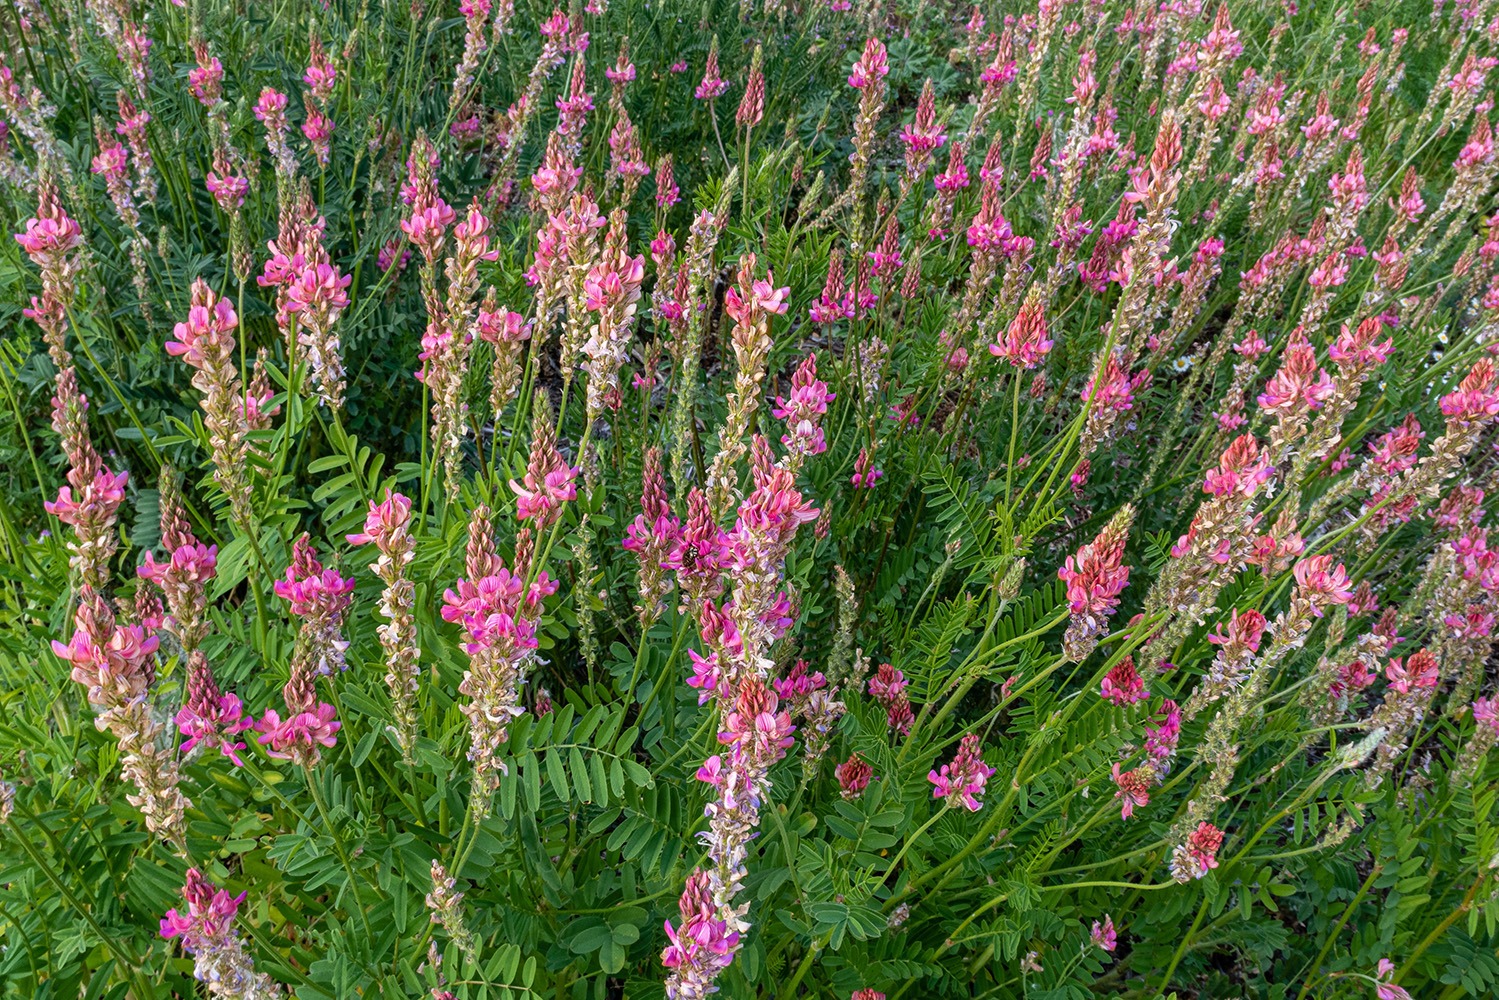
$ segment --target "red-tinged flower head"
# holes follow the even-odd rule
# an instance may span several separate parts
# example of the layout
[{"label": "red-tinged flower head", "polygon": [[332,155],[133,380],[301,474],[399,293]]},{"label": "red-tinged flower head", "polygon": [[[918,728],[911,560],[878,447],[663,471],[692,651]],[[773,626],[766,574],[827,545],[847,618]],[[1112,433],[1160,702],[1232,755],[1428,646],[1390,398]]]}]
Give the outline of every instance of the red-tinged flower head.
[{"label": "red-tinged flower head", "polygon": [[1412,1000],[1410,994],[1402,987],[1390,981],[1396,970],[1396,965],[1387,958],[1381,958],[1377,964],[1378,977],[1376,981],[1376,1000]]},{"label": "red-tinged flower head", "polygon": [[851,754],[848,760],[835,767],[835,775],[839,783],[841,796],[846,800],[857,799],[867,788],[873,776],[872,767],[856,754]]},{"label": "red-tinged flower head", "polygon": [[960,142],[954,142],[949,148],[948,162],[945,171],[937,175],[933,180],[937,191],[950,195],[967,188],[970,184],[970,178],[964,159],[964,145]]},{"label": "red-tinged flower head", "polygon": [[173,339],[166,341],[165,348],[168,354],[180,357],[192,367],[201,369],[222,363],[232,356],[236,341],[233,331],[237,328],[238,318],[228,297],[216,298],[210,286],[200,278],[193,282],[187,321],[174,324]]},{"label": "red-tinged flower head", "polygon": [[1243,53],[1243,46],[1239,39],[1239,32],[1231,26],[1227,3],[1219,3],[1213,27],[1204,38],[1199,52],[1204,64],[1208,66],[1214,66],[1237,58]]},{"label": "red-tinged flower head", "polygon": [[284,721],[276,710],[267,710],[264,717],[254,728],[262,734],[258,739],[259,743],[268,747],[267,754],[274,758],[289,759],[312,767],[320,758],[320,747],[334,747],[337,742],[336,735],[342,725],[336,718],[336,709],[329,703],[319,702],[308,710],[292,713]]},{"label": "red-tinged flower head", "polygon": [[194,97],[206,107],[211,107],[221,100],[224,69],[218,58],[211,56],[205,42],[195,42],[193,48],[198,65],[189,71],[188,76],[189,88]]},{"label": "red-tinged flower head", "polygon": [[1137,671],[1133,657],[1127,656],[1107,672],[1101,683],[1100,690],[1101,697],[1118,706],[1130,705],[1149,698],[1149,693]]},{"label": "red-tinged flower head", "polygon": [[1315,352],[1302,329],[1298,327],[1292,334],[1285,349],[1281,367],[1266,385],[1265,391],[1256,398],[1259,406],[1268,412],[1284,417],[1319,408],[1333,393],[1334,387],[1329,376],[1317,365]]},{"label": "red-tinged flower head", "polygon": [[1391,201],[1391,206],[1407,224],[1417,222],[1425,210],[1425,204],[1420,193],[1420,181],[1414,167],[1408,167],[1403,177],[1399,196]]},{"label": "red-tinged flower head", "polygon": [[736,123],[743,128],[752,128],[760,123],[764,116],[766,100],[766,84],[762,66],[763,55],[761,47],[757,45],[754,51],[744,93],[740,104],[736,112]]},{"label": "red-tinged flower head", "polygon": [[1249,609],[1241,612],[1236,609],[1231,613],[1229,623],[1219,623],[1220,633],[1210,633],[1207,638],[1210,643],[1221,646],[1227,650],[1236,649],[1244,649],[1251,653],[1257,653],[1267,623],[1264,615],[1256,609]]},{"label": "red-tinged flower head", "polygon": [[1386,337],[1382,342],[1377,338],[1387,329],[1378,317],[1370,317],[1359,323],[1356,329],[1351,330],[1347,324],[1342,324],[1340,334],[1329,348],[1329,357],[1342,367],[1361,369],[1372,368],[1387,361],[1393,351],[1393,339]]},{"label": "red-tinged flower head", "polygon": [[212,949],[233,936],[233,922],[240,904],[245,898],[245,894],[236,897],[213,885],[195,868],[189,868],[181,894],[186,904],[182,910],[170,909],[160,923],[160,936],[169,940],[181,937],[185,948],[191,953]]},{"label": "red-tinged flower head", "polygon": [[673,158],[671,154],[666,154],[659,160],[656,170],[656,202],[659,209],[668,210],[680,201],[680,189],[675,182]]},{"label": "red-tinged flower head", "polygon": [[1127,584],[1130,570],[1122,563],[1129,524],[1133,516],[1133,508],[1126,507],[1100,533],[1093,541],[1082,546],[1075,555],[1069,556],[1057,575],[1067,584],[1067,594],[1073,616],[1108,616],[1119,604],[1118,596]]},{"label": "red-tinged flower head", "polygon": [[944,145],[947,139],[937,122],[934,86],[928,77],[919,98],[913,123],[902,127],[900,138],[906,149],[906,164],[909,174],[916,175],[923,173],[929,164],[933,153]]},{"label": "red-tinged flower head", "polygon": [[1476,724],[1489,727],[1499,734],[1499,697],[1477,698],[1472,705],[1473,717]]},{"label": "red-tinged flower head", "polygon": [[363,532],[348,534],[346,538],[349,544],[357,546],[373,543],[383,552],[390,554],[395,551],[404,537],[410,519],[412,500],[400,493],[387,490],[384,501],[371,500]]},{"label": "red-tinged flower head", "polygon": [[270,87],[263,88],[253,109],[253,113],[256,119],[266,125],[268,131],[274,133],[282,131],[286,128],[285,111],[288,105],[287,95]]},{"label": "red-tinged flower head", "polygon": [[1211,122],[1215,122],[1224,116],[1231,107],[1231,100],[1218,76],[1212,76],[1203,97],[1198,101],[1196,106],[1199,112]]},{"label": "red-tinged flower head", "polygon": [[1122,771],[1117,761],[1111,768],[1111,777],[1116,787],[1114,798],[1120,805],[1121,819],[1129,820],[1137,807],[1148,805],[1150,798],[1149,793],[1156,777],[1149,767],[1138,768],[1128,771]]},{"label": "red-tinged flower head", "polygon": [[1185,844],[1177,848],[1178,856],[1173,857],[1173,868],[1176,868],[1178,857],[1191,878],[1200,878],[1210,870],[1218,867],[1217,852],[1222,847],[1224,832],[1212,824],[1204,821],[1188,836]]},{"label": "red-tinged flower head", "polygon": [[997,96],[998,89],[1012,82],[1018,74],[1018,63],[1014,56],[1014,29],[1012,25],[1007,24],[996,48],[993,57],[980,74],[979,78],[987,93]]},{"label": "red-tinged flower head", "polygon": [[827,411],[827,407],[836,397],[817,376],[816,353],[811,353],[800,363],[793,376],[790,398],[777,396],[772,411],[773,416],[786,422],[787,433],[781,437],[782,444],[795,453],[805,456],[820,454],[826,450],[826,443],[821,421]]},{"label": "red-tinged flower head", "polygon": [[767,321],[770,314],[784,314],[788,307],[789,287],[775,288],[773,275],[768,270],[764,279],[753,278],[756,256],[752,253],[746,253],[741,261],[738,286],[729,288],[725,296],[724,310],[739,326],[754,328]]},{"label": "red-tinged flower head", "polygon": [[53,189],[47,188],[52,196],[44,197],[35,217],[25,221],[25,232],[15,234],[15,239],[38,266],[44,271],[61,265],[66,255],[82,245],[81,226],[62,209]]},{"label": "red-tinged flower head", "polygon": [[867,449],[861,448],[860,452],[856,459],[854,472],[850,480],[851,484],[857,489],[870,489],[884,476],[883,470],[873,467],[873,460]]},{"label": "red-tinged flower head", "polygon": [[314,34],[311,40],[308,65],[303,77],[304,82],[312,92],[313,96],[320,102],[325,102],[332,98],[337,79],[337,70],[329,58],[320,38]]},{"label": "red-tinged flower head", "polygon": [[485,307],[481,307],[477,314],[476,327],[481,339],[495,345],[523,343],[531,337],[531,323],[524,315],[502,308],[487,308],[487,299]]},{"label": "red-tinged flower head", "polygon": [[1135,389],[1133,381],[1115,354],[1110,354],[1103,364],[1101,370],[1091,376],[1084,389],[1081,397],[1085,402],[1095,401],[1095,408],[1120,412],[1132,409]]},{"label": "red-tinged flower head", "polygon": [[1092,925],[1091,939],[1095,946],[1108,953],[1113,953],[1117,946],[1117,931],[1111,916],[1106,914],[1102,923],[1094,921]]},{"label": "red-tinged flower head", "polygon": [[152,659],[159,645],[159,638],[148,636],[140,625],[118,625],[107,603],[90,585],[80,588],[78,607],[75,612],[75,631],[66,645],[55,640],[50,644],[55,654],[72,665],[71,678],[85,687],[90,704],[106,708],[122,706],[145,696],[154,673]]},{"label": "red-tinged flower head", "polygon": [[696,603],[706,598],[715,598],[723,592],[722,573],[727,560],[728,542],[725,534],[713,518],[711,506],[702,491],[694,487],[688,494],[688,520],[670,553],[663,561],[663,567],[676,571],[680,589]]},{"label": "red-tinged flower head", "polygon": [[842,255],[834,250],[829,259],[828,270],[822,295],[809,306],[808,313],[814,323],[831,323],[847,317],[844,303],[845,285]]},{"label": "red-tinged flower head", "polygon": [[[237,766],[244,766],[238,752],[247,746],[235,737],[255,724],[255,720],[245,713],[237,695],[220,692],[205,665],[200,659],[201,667],[190,675],[190,696],[174,719],[184,739],[180,750],[186,755],[201,746],[209,751],[217,749]],[[194,650],[192,656],[202,658],[202,652]],[[205,681],[194,685],[193,680],[206,677]]]},{"label": "red-tinged flower head", "polygon": [[662,951],[661,962],[684,984],[700,985],[701,992],[692,996],[706,996],[713,980],[730,962],[739,942],[739,936],[719,915],[719,908],[715,902],[709,873],[699,868],[689,876],[679,903],[681,919],[677,927],[669,920],[664,925],[670,944]]}]

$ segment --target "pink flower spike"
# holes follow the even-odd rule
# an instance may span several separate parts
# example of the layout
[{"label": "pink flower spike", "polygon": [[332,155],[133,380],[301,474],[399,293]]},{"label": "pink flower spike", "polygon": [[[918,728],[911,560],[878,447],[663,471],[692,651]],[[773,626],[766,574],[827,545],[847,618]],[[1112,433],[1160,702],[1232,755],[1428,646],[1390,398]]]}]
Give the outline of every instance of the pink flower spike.
[{"label": "pink flower spike", "polygon": [[972,812],[978,812],[982,807],[982,797],[988,777],[995,773],[993,768],[987,766],[982,759],[980,738],[976,733],[963,736],[958,750],[951,763],[942,765],[941,769],[929,772],[928,779],[933,784],[933,798],[944,798],[948,807],[955,808],[961,806]]}]

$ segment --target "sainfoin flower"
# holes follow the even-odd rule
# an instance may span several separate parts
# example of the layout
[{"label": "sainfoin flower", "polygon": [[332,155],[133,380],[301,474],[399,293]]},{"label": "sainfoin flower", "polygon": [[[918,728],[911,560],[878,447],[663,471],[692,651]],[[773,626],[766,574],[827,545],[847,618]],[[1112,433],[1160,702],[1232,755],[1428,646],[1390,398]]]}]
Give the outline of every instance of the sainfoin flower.
[{"label": "sainfoin flower", "polygon": [[[216,749],[238,766],[244,765],[237,752],[246,748],[246,744],[236,738],[238,734],[252,727],[256,721],[245,712],[238,696],[220,691],[206,665],[190,664],[189,697],[174,719],[184,739],[181,749],[187,755],[200,746],[209,751]],[[190,657],[201,658],[204,654],[195,650]]]},{"label": "sainfoin flower", "polygon": [[978,812],[982,807],[982,797],[988,777],[994,774],[994,769],[986,765],[982,759],[980,737],[976,734],[969,734],[964,736],[952,761],[929,773],[928,780],[933,784],[933,798],[944,798],[949,807],[961,806],[972,812]]},{"label": "sainfoin flower", "polygon": [[1135,665],[1133,656],[1126,656],[1106,674],[1101,683],[1100,694],[1106,700],[1121,706],[1133,704],[1149,697],[1149,693],[1145,688],[1143,680],[1139,675]]},{"label": "sainfoin flower", "polygon": [[530,463],[521,481],[511,480],[509,484],[517,498],[517,516],[523,520],[534,520],[538,531],[546,529],[561,515],[561,506],[577,497],[575,481],[578,469],[567,464],[550,440],[538,439],[533,445]]},{"label": "sainfoin flower", "polygon": [[634,553],[639,561],[639,590],[641,601],[639,612],[644,623],[654,621],[661,611],[661,599],[671,586],[664,576],[665,564],[679,543],[682,531],[681,521],[672,513],[667,497],[660,449],[652,448],[646,451],[642,476],[641,513],[627,529],[622,547]]},{"label": "sainfoin flower", "polygon": [[334,568],[324,568],[315,555],[309,536],[304,533],[295,543],[292,560],[283,577],[275,582],[273,588],[277,596],[288,601],[292,615],[303,619],[303,637],[308,643],[307,652],[318,673],[326,675],[346,668],[342,654],[349,644],[342,638],[341,625],[350,603],[355,580],[341,577]]},{"label": "sainfoin flower", "polygon": [[204,421],[209,431],[216,481],[230,501],[232,519],[243,528],[251,522],[250,484],[246,469],[248,422],[242,403],[244,392],[236,358],[238,317],[227,297],[217,297],[210,286],[200,278],[193,281],[187,320],[176,324],[165,348],[168,354],[180,357],[196,370],[191,382],[203,393]]},{"label": "sainfoin flower", "polygon": [[1033,287],[1020,310],[1009,325],[1002,340],[989,346],[990,354],[1004,358],[1017,368],[1033,369],[1042,361],[1053,345],[1050,338],[1041,295],[1039,288]]},{"label": "sainfoin flower", "polygon": [[1131,818],[1136,808],[1148,805],[1150,798],[1149,792],[1155,779],[1154,775],[1149,768],[1138,768],[1124,772],[1116,762],[1112,767],[1111,777],[1116,787],[1114,798],[1120,803],[1122,819],[1127,820]]},{"label": "sainfoin flower", "polygon": [[1334,565],[1334,556],[1326,554],[1305,557],[1295,565],[1293,573],[1299,592],[1311,599],[1315,616],[1322,617],[1322,608],[1334,604],[1347,604],[1353,595],[1353,589],[1344,567],[1341,563]]},{"label": "sainfoin flower", "polygon": [[685,987],[676,995],[686,998],[703,995],[692,991],[692,986],[700,983],[706,988],[721,970],[731,962],[740,937],[718,914],[718,908],[713,899],[706,872],[699,870],[689,876],[679,903],[680,921],[675,928],[669,919],[665,924],[666,934],[671,943],[662,953],[661,962],[684,981]]},{"label": "sainfoin flower", "polygon": [[780,441],[799,462],[803,457],[820,454],[827,449],[821,420],[827,411],[827,405],[836,398],[824,382],[817,379],[816,354],[811,352],[798,366],[792,378],[792,391],[789,399],[777,395],[772,414],[786,423],[787,432]]},{"label": "sainfoin flower", "polygon": [[835,767],[835,775],[839,784],[841,796],[847,800],[857,799],[868,786],[873,774],[871,766],[856,754],[851,754],[848,760]]},{"label": "sainfoin flower", "polygon": [[885,45],[877,39],[872,37],[867,40],[861,56],[854,63],[848,81],[849,86],[860,90],[881,84],[890,71]]},{"label": "sainfoin flower", "polygon": [[1126,504],[1105,527],[1093,541],[1082,546],[1074,556],[1069,556],[1057,576],[1066,583],[1072,620],[1064,640],[1064,649],[1071,660],[1080,661],[1093,649],[1106,626],[1108,616],[1118,607],[1120,594],[1128,582],[1130,570],[1123,563],[1124,546],[1135,509]]},{"label": "sainfoin flower", "polygon": [[886,709],[888,727],[902,735],[908,734],[914,721],[914,714],[905,691],[908,683],[901,670],[888,663],[882,663],[867,683],[867,692]]},{"label": "sainfoin flower", "polygon": [[1117,931],[1111,916],[1106,914],[1101,924],[1095,920],[1092,925],[1090,936],[1093,944],[1105,952],[1112,953],[1117,949]]},{"label": "sainfoin flower", "polygon": [[270,1000],[283,995],[281,988],[267,976],[255,971],[253,960],[245,951],[234,928],[234,919],[247,894],[233,896],[209,882],[197,868],[189,868],[182,891],[185,906],[168,910],[160,925],[161,936],[167,940],[180,939],[184,948],[194,957],[194,975],[199,981],[210,984],[210,990],[217,995],[252,1000]]},{"label": "sainfoin flower", "polygon": [[368,566],[386,585],[381,598],[380,613],[388,620],[377,630],[387,663],[386,682],[391,695],[396,734],[403,753],[409,758],[416,739],[415,699],[418,687],[420,649],[418,645],[415,614],[415,590],[407,568],[414,557],[415,541],[409,533],[412,501],[401,494],[387,490],[384,501],[370,501],[363,532],[347,535],[350,545],[374,544],[380,556]]},{"label": "sainfoin flower", "polygon": [[330,748],[336,745],[336,734],[341,727],[334,706],[324,701],[310,705],[306,710],[299,711],[289,708],[285,719],[274,709],[268,710],[255,728],[261,735],[257,741],[268,747],[267,754],[272,757],[292,760],[301,763],[315,763],[319,756],[318,746]]},{"label": "sainfoin flower", "polygon": [[1172,856],[1171,867],[1174,878],[1181,883],[1202,878],[1208,871],[1218,867],[1217,852],[1223,843],[1224,832],[1211,823],[1202,821],[1188,836],[1185,843],[1178,846]]},{"label": "sainfoin flower", "polygon": [[1392,981],[1396,971],[1396,965],[1387,958],[1380,958],[1377,964],[1376,993],[1376,1000],[1411,1000],[1411,995],[1402,987]]},{"label": "sainfoin flower", "polygon": [[720,77],[717,39],[715,35],[707,60],[703,77],[695,91],[696,98],[700,100],[712,100],[722,95],[728,88],[728,83]]}]

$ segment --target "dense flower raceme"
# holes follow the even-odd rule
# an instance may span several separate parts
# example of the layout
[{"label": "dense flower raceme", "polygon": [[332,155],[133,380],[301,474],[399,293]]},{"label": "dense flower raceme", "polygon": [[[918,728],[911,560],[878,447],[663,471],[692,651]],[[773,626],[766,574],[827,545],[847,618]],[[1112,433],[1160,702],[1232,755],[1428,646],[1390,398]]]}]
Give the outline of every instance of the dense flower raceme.
[{"label": "dense flower raceme", "polygon": [[836,397],[817,376],[816,354],[809,354],[799,365],[793,375],[789,400],[778,395],[771,413],[777,418],[786,421],[787,433],[780,440],[788,450],[788,458],[798,463],[809,456],[821,454],[827,448],[824,431],[820,425],[829,405]]},{"label": "dense flower raceme", "polygon": [[418,645],[415,611],[415,590],[408,566],[414,558],[415,541],[410,534],[411,500],[399,493],[387,491],[384,501],[370,501],[363,532],[348,535],[349,544],[359,546],[373,544],[378,552],[377,560],[368,566],[385,584],[379,612],[387,620],[379,629],[380,641],[386,655],[387,671],[385,680],[391,695],[397,737],[404,755],[409,759],[415,744],[417,721],[415,711],[421,650]]},{"label": "dense flower raceme", "polygon": [[[1024,2],[999,9],[770,0],[673,19],[636,0],[518,9],[512,0],[421,1],[355,20],[296,6],[244,33],[207,10],[143,14],[124,3],[16,6],[17,50],[0,60],[0,196],[11,208],[18,324],[3,345],[5,404],[0,641],[9,725],[0,742],[0,866],[43,875],[0,884],[0,912],[36,940],[75,941],[82,911],[108,945],[32,950],[6,967],[20,991],[169,992],[264,998],[286,991],[410,989],[456,1000],[483,979],[530,992],[661,981],[673,999],[766,994],[861,1000],[970,988],[974,995],[1106,993],[1128,983],[1201,995],[1292,985],[1394,998],[1461,991],[1452,961],[1499,946],[1493,865],[1499,545],[1491,545],[1499,391],[1499,232],[1493,11],[1476,2],[1393,5]],[[149,870],[187,879],[156,940],[140,928]],[[1282,905],[1246,907],[1229,942],[1206,909],[1241,891]],[[1388,875],[1420,856],[1422,906]],[[123,906],[100,903],[90,872],[123,878]]]},{"label": "dense flower raceme", "polygon": [[256,972],[253,960],[246,951],[234,927],[235,917],[247,894],[235,896],[211,883],[195,868],[189,868],[182,890],[184,907],[169,909],[159,925],[162,938],[180,940],[184,949],[194,958],[194,976],[206,985],[210,995],[241,1000],[270,1000],[285,994],[266,974]]},{"label": "dense flower raceme", "polygon": [[982,799],[987,779],[996,772],[982,761],[980,738],[975,734],[968,734],[963,737],[958,750],[952,761],[929,773],[928,779],[933,785],[932,797],[944,799],[949,808],[959,806],[976,813],[982,808]]},{"label": "dense flower raceme", "polygon": [[1064,643],[1069,658],[1080,661],[1095,647],[1106,626],[1107,618],[1119,606],[1119,596],[1128,581],[1130,569],[1122,563],[1130,524],[1134,517],[1134,509],[1126,504],[1092,542],[1082,546],[1074,556],[1069,556],[1057,575],[1066,583],[1072,618]]}]

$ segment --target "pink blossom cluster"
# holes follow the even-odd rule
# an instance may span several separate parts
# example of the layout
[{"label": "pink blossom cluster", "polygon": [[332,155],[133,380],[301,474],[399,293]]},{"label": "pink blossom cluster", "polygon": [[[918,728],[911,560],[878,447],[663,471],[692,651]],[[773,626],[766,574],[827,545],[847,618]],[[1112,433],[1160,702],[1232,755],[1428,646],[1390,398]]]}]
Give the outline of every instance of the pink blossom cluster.
[{"label": "pink blossom cluster", "polygon": [[1058,577],[1067,584],[1067,593],[1072,619],[1065,644],[1070,657],[1080,661],[1091,650],[1106,627],[1107,619],[1118,606],[1120,594],[1128,583],[1130,570],[1122,562],[1129,523],[1133,520],[1133,509],[1127,506],[1092,541],[1083,545],[1075,555],[1067,557],[1064,566],[1058,570]]},{"label": "pink blossom cluster", "polygon": [[1117,664],[1109,670],[1101,682],[1100,694],[1103,699],[1117,706],[1126,706],[1149,698],[1149,693],[1136,668],[1133,656],[1127,655]]},{"label": "pink blossom cluster", "polygon": [[1171,870],[1177,881],[1184,882],[1202,878],[1209,871],[1218,867],[1217,853],[1223,844],[1224,832],[1209,822],[1202,821],[1188,836],[1184,844],[1178,845],[1172,857]]},{"label": "pink blossom cluster", "polygon": [[277,596],[288,602],[290,613],[303,620],[303,629],[312,646],[312,659],[318,673],[325,675],[345,669],[344,652],[348,645],[341,633],[343,620],[351,604],[354,578],[342,578],[335,568],[325,568],[317,557],[308,535],[304,533],[294,542],[292,560],[282,579],[275,581],[273,588]]},{"label": "pink blossom cluster", "polygon": [[118,625],[100,596],[89,587],[80,594],[74,620],[74,631],[67,644],[53,639],[50,646],[58,657],[71,664],[71,678],[86,689],[89,703],[102,709],[117,708],[145,698],[148,685],[154,674],[152,659],[159,645],[159,638],[147,634],[142,625],[130,624]]},{"label": "pink blossom cluster", "polygon": [[901,735],[908,735],[915,717],[905,690],[909,683],[900,670],[889,663],[880,663],[874,676],[870,677],[867,683],[868,694],[886,709],[887,726]]},{"label": "pink blossom cluster", "polygon": [[635,554],[639,563],[638,587],[641,600],[640,612],[644,621],[653,621],[660,612],[662,599],[671,586],[662,572],[680,542],[683,528],[680,519],[673,514],[666,492],[660,449],[652,448],[646,452],[642,477],[641,512],[627,528],[622,547]]},{"label": "pink blossom cluster", "polygon": [[679,903],[680,921],[675,927],[670,920],[665,922],[665,931],[671,943],[662,953],[662,964],[674,973],[667,992],[675,1000],[699,1000],[713,990],[711,983],[732,961],[740,936],[722,916],[715,901],[709,872],[697,869],[689,876]]},{"label": "pink blossom cluster", "polygon": [[996,771],[983,762],[981,740],[977,734],[970,733],[964,736],[952,761],[929,773],[928,779],[933,786],[933,798],[943,798],[947,807],[954,808],[961,806],[971,812],[980,811],[987,780]]},{"label": "pink blossom cluster", "polygon": [[562,505],[575,499],[577,495],[575,480],[579,469],[569,466],[551,442],[541,442],[539,446],[534,446],[527,469],[520,481],[510,480],[509,484],[517,499],[517,517],[522,520],[533,520],[537,531],[543,531],[560,518]]},{"label": "pink blossom cluster", "polygon": [[854,63],[847,82],[851,87],[862,90],[881,86],[889,71],[889,66],[885,45],[876,38],[871,37],[867,41],[860,56]]},{"label": "pink blossom cluster", "polygon": [[991,355],[1004,358],[1017,368],[1033,369],[1040,364],[1054,344],[1050,338],[1041,295],[1038,289],[1033,289],[1008,327],[1002,341],[989,345]]},{"label": "pink blossom cluster", "polygon": [[720,96],[727,91],[729,84],[720,76],[717,41],[716,36],[707,58],[703,77],[693,93],[698,100],[713,100]]},{"label": "pink blossom cluster", "polygon": [[1334,556],[1327,554],[1307,556],[1298,562],[1292,572],[1297,585],[1297,592],[1311,601],[1313,612],[1317,617],[1322,617],[1322,608],[1336,604],[1347,604],[1354,593],[1345,569],[1341,563],[1334,564]]},{"label": "pink blossom cluster", "polygon": [[840,320],[860,318],[877,303],[878,298],[862,266],[857,269],[853,287],[849,287],[846,282],[842,257],[835,252],[830,258],[827,276],[822,294],[808,306],[809,317],[816,323],[830,324]]},{"label": "pink blossom cluster", "polygon": [[102,587],[109,576],[109,561],[118,545],[114,532],[129,476],[127,471],[113,472],[103,461],[89,439],[87,415],[88,400],[78,389],[76,371],[71,366],[59,372],[52,404],[52,425],[62,439],[62,445],[69,462],[65,480],[55,500],[43,502],[46,511],[73,528],[70,564],[79,571],[84,582]]},{"label": "pink blossom cluster", "polygon": [[807,355],[798,366],[792,377],[790,399],[777,395],[772,412],[775,417],[786,422],[787,433],[780,439],[796,462],[806,457],[823,453],[827,447],[821,421],[827,410],[827,405],[836,398],[825,383],[817,378],[817,357],[815,352]]},{"label": "pink blossom cluster", "polygon": [[246,894],[235,896],[215,886],[196,868],[189,868],[182,890],[185,907],[169,909],[160,924],[160,935],[167,940],[180,939],[185,949],[194,959],[194,974],[198,980],[209,984],[220,995],[250,1000],[272,1000],[283,995],[283,991],[266,975],[255,971],[253,960],[246,952],[234,929],[234,920]]},{"label": "pink blossom cluster", "polygon": [[[848,800],[858,799],[868,787],[873,775],[873,768],[855,752],[848,759],[835,768],[835,776],[839,784],[841,798]],[[1498,722],[1495,728],[1499,728]]]}]

